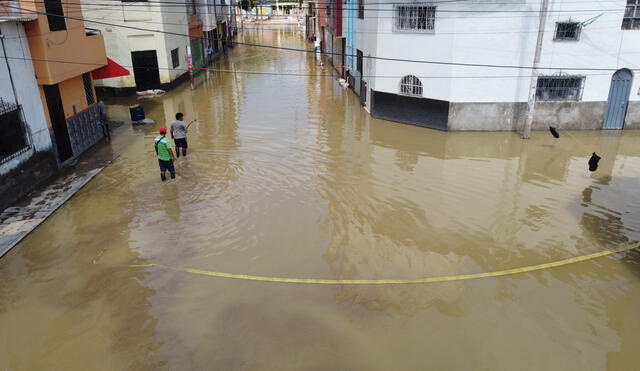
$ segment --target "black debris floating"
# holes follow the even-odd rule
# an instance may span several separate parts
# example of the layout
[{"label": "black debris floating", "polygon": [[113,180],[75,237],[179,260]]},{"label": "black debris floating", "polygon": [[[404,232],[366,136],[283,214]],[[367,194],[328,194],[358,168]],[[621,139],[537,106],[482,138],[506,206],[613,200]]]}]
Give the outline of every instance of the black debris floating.
[{"label": "black debris floating", "polygon": [[589,165],[589,170],[592,172],[596,171],[598,167],[598,162],[600,161],[601,157],[599,157],[594,151],[588,163]]},{"label": "black debris floating", "polygon": [[557,130],[555,127],[549,126],[549,129],[554,138],[559,138],[560,136],[559,132]]}]

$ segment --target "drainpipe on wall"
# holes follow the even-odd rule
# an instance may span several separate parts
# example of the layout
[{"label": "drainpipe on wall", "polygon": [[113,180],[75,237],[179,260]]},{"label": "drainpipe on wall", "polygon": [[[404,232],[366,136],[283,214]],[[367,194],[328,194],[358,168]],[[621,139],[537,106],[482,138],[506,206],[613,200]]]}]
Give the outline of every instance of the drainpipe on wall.
[{"label": "drainpipe on wall", "polygon": [[542,46],[546,23],[547,14],[549,5],[549,0],[542,0],[539,15],[539,24],[536,47],[534,57],[533,67],[529,91],[527,111],[525,121],[522,137],[522,139],[529,139],[531,134],[531,129],[533,120],[534,110],[536,99],[536,93],[538,73],[538,68],[540,63]]}]

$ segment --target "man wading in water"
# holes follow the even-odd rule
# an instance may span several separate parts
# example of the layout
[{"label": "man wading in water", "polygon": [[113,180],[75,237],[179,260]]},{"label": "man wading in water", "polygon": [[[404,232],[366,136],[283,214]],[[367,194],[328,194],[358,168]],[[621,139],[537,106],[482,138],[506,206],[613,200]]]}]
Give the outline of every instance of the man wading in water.
[{"label": "man wading in water", "polygon": [[183,117],[182,113],[175,114],[176,120],[171,123],[170,127],[171,135],[175,142],[176,152],[176,156],[180,158],[180,148],[182,148],[182,152],[183,156],[187,156],[187,140],[186,135],[188,130],[186,124],[182,121]]},{"label": "man wading in water", "polygon": [[160,169],[161,173],[161,180],[164,181],[166,180],[165,172],[168,170],[172,179],[176,178],[175,177],[175,170],[173,162],[175,158],[173,151],[171,148],[170,141],[166,138],[166,134],[167,130],[163,127],[164,128],[160,128],[160,135],[155,139],[154,144],[155,150],[157,154]]}]

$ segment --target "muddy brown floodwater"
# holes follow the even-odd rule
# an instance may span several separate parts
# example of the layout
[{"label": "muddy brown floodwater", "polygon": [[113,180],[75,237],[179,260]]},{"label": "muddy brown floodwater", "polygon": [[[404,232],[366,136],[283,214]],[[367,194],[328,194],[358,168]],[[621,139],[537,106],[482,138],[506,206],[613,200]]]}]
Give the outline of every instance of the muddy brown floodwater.
[{"label": "muddy brown floodwater", "polygon": [[[0,262],[0,370],[205,370],[632,370],[640,363],[640,255],[634,251],[547,270],[503,277],[431,284],[373,286],[284,284],[206,277],[163,268],[129,268],[129,264],[161,264],[172,267],[283,277],[346,279],[416,278],[492,271],[543,263],[622,246],[640,239],[640,132],[573,132],[581,147],[564,135],[555,140],[548,132],[535,132],[532,140],[521,141],[516,133],[447,133],[370,118],[352,94],[316,68],[313,54],[238,46],[215,65],[220,68],[262,72],[299,71],[298,76],[216,73],[199,76],[195,90],[182,87],[159,98],[143,100],[147,115],[159,123],[146,134],[139,130],[120,133],[139,137],[122,155]],[[177,162],[178,179],[161,184],[151,143],[154,132],[179,110],[197,121],[189,132],[190,154]],[[296,28],[265,28],[245,31],[241,38],[248,42],[310,48]],[[125,116],[126,107],[136,99],[110,100],[110,114]],[[591,150],[603,156],[598,172],[590,173],[586,165]]]}]

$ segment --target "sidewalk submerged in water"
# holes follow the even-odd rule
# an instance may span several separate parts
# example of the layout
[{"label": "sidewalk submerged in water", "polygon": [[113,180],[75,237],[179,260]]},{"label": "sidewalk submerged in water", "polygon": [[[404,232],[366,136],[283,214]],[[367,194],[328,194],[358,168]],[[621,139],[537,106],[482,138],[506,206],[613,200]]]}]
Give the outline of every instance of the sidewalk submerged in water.
[{"label": "sidewalk submerged in water", "polygon": [[120,124],[117,128],[112,127],[115,135],[108,141],[100,142],[81,155],[75,160],[75,164],[65,167],[61,171],[59,176],[49,183],[33,191],[10,207],[0,213],[0,258],[7,253],[81,189],[110,163],[117,158],[124,148],[137,137],[128,135],[122,135],[127,127]]}]

